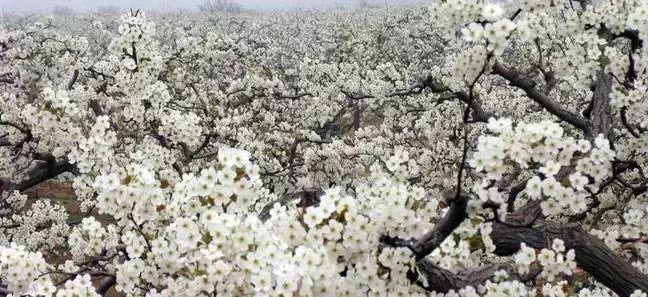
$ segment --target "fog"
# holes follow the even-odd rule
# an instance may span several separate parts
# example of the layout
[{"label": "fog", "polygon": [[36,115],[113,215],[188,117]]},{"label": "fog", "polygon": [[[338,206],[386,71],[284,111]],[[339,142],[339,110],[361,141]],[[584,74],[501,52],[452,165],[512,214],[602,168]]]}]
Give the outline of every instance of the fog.
[{"label": "fog", "polygon": [[[204,0],[0,0],[0,9],[6,12],[15,12],[46,11],[58,6],[68,7],[78,11],[92,10],[102,6],[114,5],[123,8],[137,8],[166,10],[179,8],[188,9],[196,9]],[[345,6],[356,6],[362,1],[371,4],[381,5],[388,4],[405,4],[426,3],[430,0],[234,0],[246,9],[270,10],[279,9],[310,8],[331,8]]]}]

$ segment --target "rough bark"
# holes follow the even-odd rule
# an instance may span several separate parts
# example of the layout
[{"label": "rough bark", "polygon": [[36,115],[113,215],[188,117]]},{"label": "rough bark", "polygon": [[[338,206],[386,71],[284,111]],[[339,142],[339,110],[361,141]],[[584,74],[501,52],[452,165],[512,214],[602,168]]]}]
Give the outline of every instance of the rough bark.
[{"label": "rough bark", "polygon": [[591,113],[591,127],[588,133],[590,137],[595,137],[600,134],[602,134],[606,137],[610,136],[612,124],[612,113],[609,96],[612,89],[612,76],[602,70],[597,73],[597,78],[595,82],[595,88],[591,104],[592,108]]},{"label": "rough bark", "polygon": [[553,239],[559,238],[563,240],[567,249],[574,249],[576,254],[576,261],[578,266],[590,274],[594,278],[621,296],[628,296],[638,289],[648,293],[648,276],[642,273],[624,259],[620,257],[601,240],[585,231],[580,225],[572,223],[563,224],[540,219],[529,222],[529,218],[537,214],[539,207],[539,203],[532,203],[532,207],[524,209],[510,217],[506,223],[494,222],[491,236],[496,247],[495,254],[502,256],[508,256],[514,254],[519,248],[522,242],[533,248],[546,248],[550,246]]}]

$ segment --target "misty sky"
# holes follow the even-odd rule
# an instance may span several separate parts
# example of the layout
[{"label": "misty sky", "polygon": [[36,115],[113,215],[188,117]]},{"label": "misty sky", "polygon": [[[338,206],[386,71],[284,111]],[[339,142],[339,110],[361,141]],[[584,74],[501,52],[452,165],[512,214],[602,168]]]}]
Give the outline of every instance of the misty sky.
[{"label": "misty sky", "polygon": [[[64,6],[72,8],[76,10],[86,10],[108,5],[114,5],[125,8],[153,8],[162,9],[185,8],[192,9],[196,8],[198,4],[202,3],[202,0],[0,0],[0,8],[7,12],[16,11],[29,11],[48,10],[56,6]],[[258,9],[286,9],[300,7],[312,8],[315,7],[332,7],[342,5],[353,5],[360,0],[235,0],[245,8]],[[396,3],[411,2],[417,0],[371,0],[368,2],[384,4],[388,2],[392,4]]]}]

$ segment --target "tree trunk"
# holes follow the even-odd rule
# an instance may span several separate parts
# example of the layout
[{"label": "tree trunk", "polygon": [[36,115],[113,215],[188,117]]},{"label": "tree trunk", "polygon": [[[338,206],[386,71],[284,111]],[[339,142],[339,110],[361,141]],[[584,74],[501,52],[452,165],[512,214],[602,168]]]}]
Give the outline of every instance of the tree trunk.
[{"label": "tree trunk", "polygon": [[564,240],[566,249],[575,249],[577,265],[620,296],[629,296],[637,289],[648,293],[648,277],[615,253],[603,241],[588,233],[576,224],[562,224],[541,220],[530,226],[523,226],[517,227],[513,225],[494,222],[491,236],[496,247],[495,254],[502,256],[508,256],[514,254],[523,242],[527,245],[534,248],[548,248],[555,237]]}]

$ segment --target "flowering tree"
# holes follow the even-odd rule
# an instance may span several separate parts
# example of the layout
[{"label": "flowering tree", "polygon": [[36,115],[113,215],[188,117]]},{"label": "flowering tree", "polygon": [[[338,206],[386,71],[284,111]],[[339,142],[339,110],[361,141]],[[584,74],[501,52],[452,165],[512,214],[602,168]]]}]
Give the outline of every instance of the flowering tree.
[{"label": "flowering tree", "polygon": [[199,5],[199,9],[204,12],[214,13],[231,12],[237,12],[241,10],[241,6],[234,2],[227,0],[205,0],[202,5]]},{"label": "flowering tree", "polygon": [[[648,55],[642,45],[648,31],[648,2],[642,0],[602,1],[556,1],[536,0],[501,2],[450,0],[434,2],[430,8],[374,9],[338,12],[244,13],[218,19],[187,13],[148,16],[134,10],[118,21],[109,14],[12,19],[0,35],[0,177],[0,294],[22,296],[97,296],[112,288],[129,296],[601,296],[646,296],[648,285],[648,182],[644,170],[648,164],[648,102],[646,98]],[[72,182],[82,214],[73,217],[47,197],[27,198],[27,190],[51,178]]]}]

